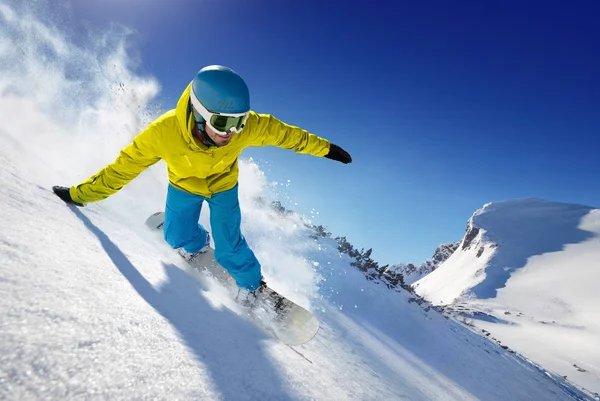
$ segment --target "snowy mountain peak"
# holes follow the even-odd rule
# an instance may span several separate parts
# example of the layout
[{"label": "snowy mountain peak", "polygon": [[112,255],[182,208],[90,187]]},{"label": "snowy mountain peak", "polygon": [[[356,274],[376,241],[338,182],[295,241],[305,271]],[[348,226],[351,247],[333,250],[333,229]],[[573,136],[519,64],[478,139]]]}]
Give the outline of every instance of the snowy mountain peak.
[{"label": "snowy mountain peak", "polygon": [[[428,293],[427,288],[436,293],[436,302],[447,303],[467,293],[478,298],[491,298],[496,296],[497,290],[504,287],[511,274],[518,269],[524,267],[530,257],[547,253],[561,251],[567,244],[577,244],[594,237],[594,231],[586,230],[583,220],[595,210],[591,207],[543,200],[534,198],[528,198],[488,203],[474,213],[467,223],[466,233],[459,246],[460,250],[454,254],[435,272],[416,284],[421,292]],[[454,271],[444,280],[444,290],[434,289],[430,286],[451,271]],[[457,264],[462,266],[468,264],[469,268],[461,268],[460,275],[455,272]],[[457,285],[448,285],[459,280],[463,284]],[[471,258],[478,263],[466,263]],[[470,278],[465,277],[465,272]]]},{"label": "snowy mountain peak", "polygon": [[[544,238],[554,237],[554,233],[549,233],[548,229],[576,228],[582,217],[595,209],[587,206],[565,203],[554,202],[533,198],[528,198],[489,203],[474,213],[471,219],[472,224],[487,231],[489,239],[522,240],[530,234],[540,235],[545,233]],[[567,238],[563,236],[563,240],[579,242],[580,237],[576,236]]]},{"label": "snowy mountain peak", "polygon": [[[588,338],[597,338],[600,334],[599,312],[600,297],[594,284],[600,280],[600,210],[588,206],[529,198],[488,203],[474,213],[468,221],[466,232],[457,250],[432,273],[413,284],[417,293],[436,305],[450,305],[452,310],[469,311],[482,327],[500,337],[499,332],[512,342],[510,346],[521,352],[540,357],[535,360],[556,370],[570,374],[574,365],[588,364],[587,377],[579,370],[573,372],[581,377],[581,383],[596,389],[600,388],[600,370],[593,366],[600,366],[600,349],[571,347],[575,337],[580,344],[585,344]],[[569,337],[570,341],[556,341],[557,332],[562,340]],[[480,316],[487,316],[483,324]]]}]

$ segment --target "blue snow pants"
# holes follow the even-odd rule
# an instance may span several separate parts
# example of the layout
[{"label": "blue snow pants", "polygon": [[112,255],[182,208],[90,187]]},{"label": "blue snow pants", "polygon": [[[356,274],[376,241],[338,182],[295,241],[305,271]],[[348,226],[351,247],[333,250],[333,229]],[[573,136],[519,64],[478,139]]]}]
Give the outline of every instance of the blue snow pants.
[{"label": "blue snow pants", "polygon": [[185,192],[169,185],[167,196],[164,226],[164,237],[167,243],[174,249],[181,248],[190,253],[195,253],[205,246],[207,238],[207,231],[199,222],[200,215],[203,202],[207,200],[210,210],[210,225],[214,244],[216,261],[228,271],[235,280],[238,286],[252,291],[259,287],[261,278],[261,268],[260,264],[241,233],[241,213],[238,196],[238,185],[227,191],[215,194],[210,198]]}]

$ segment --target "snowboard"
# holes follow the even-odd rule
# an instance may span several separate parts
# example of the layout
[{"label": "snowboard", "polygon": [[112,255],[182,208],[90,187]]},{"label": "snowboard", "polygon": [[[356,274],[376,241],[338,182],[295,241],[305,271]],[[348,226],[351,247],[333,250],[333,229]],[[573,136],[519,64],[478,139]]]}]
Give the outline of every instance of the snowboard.
[{"label": "snowboard", "polygon": [[[255,305],[247,310],[248,316],[259,326],[269,332],[282,343],[292,346],[304,344],[312,339],[317,333],[319,329],[319,321],[312,313],[267,286],[262,286],[258,293]],[[190,266],[198,270],[202,273],[213,277],[223,286],[229,290],[233,298],[237,294],[238,288],[232,276],[215,260],[213,247],[206,252],[196,256],[188,262]],[[162,231],[164,223],[164,212],[157,212],[148,217],[145,223],[151,230]]]}]

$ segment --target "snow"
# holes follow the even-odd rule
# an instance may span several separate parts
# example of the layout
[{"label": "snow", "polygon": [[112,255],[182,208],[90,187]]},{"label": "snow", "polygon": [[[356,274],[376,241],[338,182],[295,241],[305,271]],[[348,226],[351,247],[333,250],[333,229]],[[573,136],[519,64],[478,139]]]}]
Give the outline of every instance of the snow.
[{"label": "snow", "polygon": [[[407,292],[395,292],[369,281],[338,252],[332,239],[314,240],[298,215],[281,216],[264,206],[264,200],[278,196],[258,165],[247,160],[240,164],[240,199],[243,215],[243,231],[263,265],[265,277],[272,287],[316,313],[323,326],[313,341],[295,348],[285,347],[242,316],[220,286],[188,267],[163,241],[144,227],[145,217],[164,207],[167,181],[164,163],[155,165],[110,199],[81,209],[66,206],[51,191],[51,185],[68,185],[81,181],[115,158],[118,151],[153,117],[151,102],[160,85],[154,79],[135,75],[123,46],[123,31],[108,31],[103,38],[80,46],[70,42],[55,26],[7,5],[0,5],[0,212],[3,219],[0,229],[0,399],[158,399],[289,400],[303,399],[518,400],[546,400],[591,399],[591,395],[545,369],[511,353],[460,324],[414,302]],[[203,209],[201,221],[208,226],[208,208]]]},{"label": "snow", "polygon": [[[600,295],[597,284],[600,277],[600,210],[585,206],[554,202],[538,199],[519,199],[487,204],[473,215],[468,226],[481,229],[469,247],[463,251],[461,247],[435,271],[415,284],[416,291],[437,305],[451,304],[451,309],[471,311],[475,326],[486,330],[503,343],[545,367],[567,377],[582,386],[595,392],[600,392]],[[472,314],[481,311],[485,316]]]},{"label": "snow", "polygon": [[[571,399],[585,395],[457,324],[434,311],[425,312],[419,305],[407,303],[407,296],[370,283],[336,251],[333,240],[313,241],[304,227],[273,213],[272,220],[280,223],[262,234],[265,242],[280,241],[278,246],[303,262],[295,265],[279,264],[266,266],[267,279],[283,284],[278,289],[317,312],[323,327],[315,340],[293,351],[277,342],[241,316],[216,285],[189,271],[174,252],[143,228],[143,219],[124,220],[99,203],[82,209],[68,208],[52,194],[44,180],[36,177],[41,170],[35,161],[17,154],[8,142],[2,142],[1,203],[4,220],[0,234],[0,254],[3,260],[0,270],[0,366],[1,396],[12,399],[99,397],[104,398],[131,398],[143,394],[146,398],[271,399],[503,399],[508,392],[512,399]],[[243,204],[249,234],[265,221],[252,216],[267,211]],[[253,235],[251,239],[261,248],[262,241]],[[312,286],[301,285],[311,280]]]}]

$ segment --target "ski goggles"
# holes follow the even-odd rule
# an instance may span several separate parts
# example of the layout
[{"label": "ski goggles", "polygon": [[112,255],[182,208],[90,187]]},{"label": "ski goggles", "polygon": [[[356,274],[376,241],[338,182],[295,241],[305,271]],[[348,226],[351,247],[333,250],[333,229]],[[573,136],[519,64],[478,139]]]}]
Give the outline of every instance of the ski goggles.
[{"label": "ski goggles", "polygon": [[250,112],[240,113],[226,113],[212,112],[205,108],[197,98],[192,90],[190,93],[190,98],[192,105],[192,112],[197,123],[201,122],[201,117],[204,121],[215,133],[221,136],[227,136],[232,133],[237,133],[241,132]]}]

